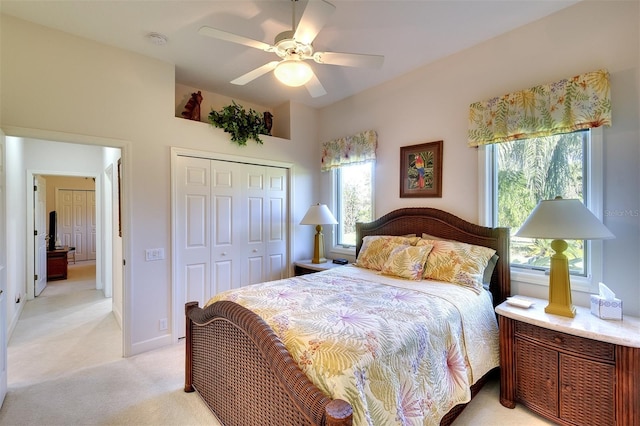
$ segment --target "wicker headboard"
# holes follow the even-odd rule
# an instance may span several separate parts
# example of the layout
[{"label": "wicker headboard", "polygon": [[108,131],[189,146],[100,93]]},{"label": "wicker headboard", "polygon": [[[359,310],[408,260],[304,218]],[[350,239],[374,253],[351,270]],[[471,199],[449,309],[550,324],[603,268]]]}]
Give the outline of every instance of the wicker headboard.
[{"label": "wicker headboard", "polygon": [[509,228],[492,228],[480,226],[464,220],[448,212],[432,208],[403,208],[391,212],[372,222],[356,224],[356,257],[361,249],[363,237],[373,235],[398,235],[415,234],[420,237],[424,233],[441,238],[489,247],[495,250],[499,258],[491,280],[490,290],[493,296],[494,306],[501,303],[510,295]]}]

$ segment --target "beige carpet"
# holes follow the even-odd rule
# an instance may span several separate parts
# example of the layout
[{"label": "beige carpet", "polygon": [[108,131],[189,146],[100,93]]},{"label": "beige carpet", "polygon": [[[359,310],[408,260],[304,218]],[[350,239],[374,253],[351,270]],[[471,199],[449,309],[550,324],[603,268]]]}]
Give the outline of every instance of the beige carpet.
[{"label": "beige carpet", "polygon": [[[95,264],[91,262],[80,262],[69,266],[69,280],[51,282],[39,297],[27,303],[8,346],[8,393],[0,412],[0,425],[189,425],[220,425],[196,394],[183,393],[184,347],[182,343],[125,359],[121,357],[121,332],[111,311],[111,301],[95,290]],[[521,407],[511,410],[502,407],[498,401],[499,383],[491,382],[479,394],[454,424],[458,426],[485,425],[515,425],[532,426],[549,424]]]}]

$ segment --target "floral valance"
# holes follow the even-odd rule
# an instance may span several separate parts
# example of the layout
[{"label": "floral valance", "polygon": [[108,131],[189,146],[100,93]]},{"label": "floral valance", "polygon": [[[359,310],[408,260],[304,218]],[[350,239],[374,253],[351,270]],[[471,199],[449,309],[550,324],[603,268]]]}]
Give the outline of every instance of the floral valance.
[{"label": "floral valance", "polygon": [[322,158],[321,171],[327,171],[344,165],[376,160],[376,155],[375,153],[377,145],[377,133],[372,130],[367,130],[354,135],[325,142],[322,146]]},{"label": "floral valance", "polygon": [[611,107],[609,73],[605,70],[599,70],[570,78],[493,98],[486,101],[470,104],[468,140],[468,145],[472,147],[527,138],[541,137],[611,124]]}]

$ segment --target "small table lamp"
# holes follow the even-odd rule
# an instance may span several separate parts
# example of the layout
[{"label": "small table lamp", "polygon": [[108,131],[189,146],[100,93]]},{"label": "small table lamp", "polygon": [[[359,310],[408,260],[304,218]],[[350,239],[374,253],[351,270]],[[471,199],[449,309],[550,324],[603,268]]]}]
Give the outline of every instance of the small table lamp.
[{"label": "small table lamp", "polygon": [[546,313],[570,317],[575,317],[576,310],[572,303],[569,275],[568,259],[563,253],[568,246],[564,239],[583,240],[616,238],[613,234],[592,214],[580,200],[558,198],[551,200],[541,200],[515,235],[521,237],[552,239],[551,247],[556,252],[551,258],[549,284],[549,303],[545,309]]},{"label": "small table lamp", "polygon": [[316,225],[316,231],[314,245],[314,253],[312,263],[324,263],[328,260],[324,256],[324,242],[322,230],[322,225],[334,224],[338,223],[326,205],[320,203],[311,206],[299,224],[306,225]]}]

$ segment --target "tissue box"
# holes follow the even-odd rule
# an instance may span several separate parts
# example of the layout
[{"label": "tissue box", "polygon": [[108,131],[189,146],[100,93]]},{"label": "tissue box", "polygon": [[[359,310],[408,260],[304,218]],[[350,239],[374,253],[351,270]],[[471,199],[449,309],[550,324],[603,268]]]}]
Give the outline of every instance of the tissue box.
[{"label": "tissue box", "polygon": [[597,316],[602,319],[611,319],[622,320],[622,302],[620,299],[614,298],[614,300],[607,300],[603,298],[598,295],[590,295],[591,313]]}]

